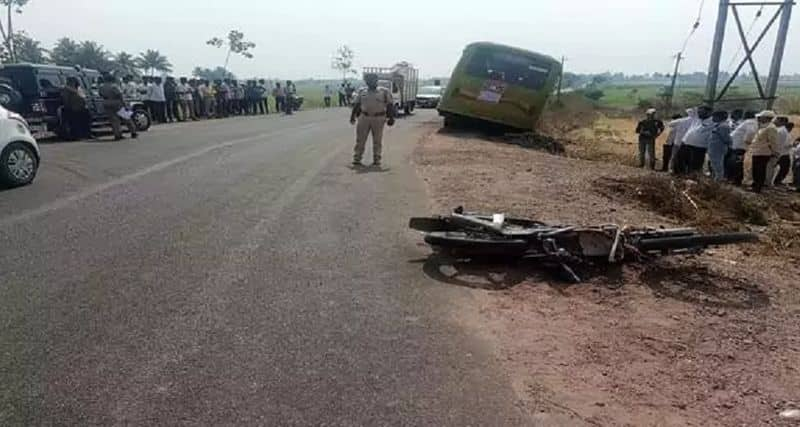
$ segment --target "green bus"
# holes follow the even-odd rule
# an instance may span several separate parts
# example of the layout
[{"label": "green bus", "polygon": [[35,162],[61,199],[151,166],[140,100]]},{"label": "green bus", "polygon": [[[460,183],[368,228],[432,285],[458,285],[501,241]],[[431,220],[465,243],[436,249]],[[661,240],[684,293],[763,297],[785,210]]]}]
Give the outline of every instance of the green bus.
[{"label": "green bus", "polygon": [[561,71],[561,64],[551,57],[522,49],[486,42],[479,42],[468,45],[454,71],[438,107],[439,114],[445,118],[445,126],[464,121],[481,121],[518,129],[529,130],[534,129],[549,97],[553,91]]}]

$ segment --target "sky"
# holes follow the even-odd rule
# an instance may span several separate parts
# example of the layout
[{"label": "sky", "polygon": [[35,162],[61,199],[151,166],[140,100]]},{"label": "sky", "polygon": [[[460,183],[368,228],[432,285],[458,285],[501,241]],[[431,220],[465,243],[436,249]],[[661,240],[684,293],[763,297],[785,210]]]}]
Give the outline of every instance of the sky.
[{"label": "sky", "polygon": [[[488,1],[397,0],[385,1],[347,0],[333,1],[199,0],[31,0],[14,24],[50,47],[61,37],[97,41],[113,52],[139,53],[147,49],[159,49],[173,63],[175,75],[188,75],[195,66],[212,68],[223,64],[226,52],[206,45],[205,41],[234,29],[244,32],[247,40],[256,43],[253,59],[232,58],[229,69],[240,77],[313,78],[337,77],[337,72],[331,69],[331,59],[337,47],[347,44],[356,52],[356,66],[389,66],[400,61],[412,62],[427,77],[449,75],[465,45],[475,41],[494,41],[567,59],[566,70],[581,73],[620,72],[631,73],[670,72],[674,60],[698,15],[702,0],[498,0]],[[718,8],[717,0],[706,0],[700,16],[700,27],[688,43],[681,72],[706,71]],[[800,10],[796,10],[790,30],[782,73],[800,72]],[[736,67],[729,65],[739,46],[739,38],[731,15],[721,67],[724,72]],[[755,54],[760,74],[767,74],[775,38],[775,27]],[[753,29],[751,39],[755,39],[776,9],[768,7]],[[747,7],[740,12],[744,27],[750,27],[757,8]]]}]

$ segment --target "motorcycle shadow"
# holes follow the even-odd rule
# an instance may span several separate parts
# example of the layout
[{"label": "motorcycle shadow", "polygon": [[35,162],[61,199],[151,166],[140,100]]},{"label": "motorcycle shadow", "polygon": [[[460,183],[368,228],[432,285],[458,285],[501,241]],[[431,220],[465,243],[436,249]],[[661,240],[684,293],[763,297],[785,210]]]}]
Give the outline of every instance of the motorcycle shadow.
[{"label": "motorcycle shadow", "polygon": [[[577,284],[572,278],[557,266],[553,265],[530,263],[523,261],[510,262],[506,259],[494,259],[490,258],[466,260],[461,260],[434,254],[423,260],[423,271],[429,278],[447,284],[485,290],[506,290],[525,282],[545,283],[554,289],[561,292],[572,286]],[[592,269],[578,272],[584,283],[601,281],[608,287],[618,287],[619,272],[615,270],[596,270]]]}]

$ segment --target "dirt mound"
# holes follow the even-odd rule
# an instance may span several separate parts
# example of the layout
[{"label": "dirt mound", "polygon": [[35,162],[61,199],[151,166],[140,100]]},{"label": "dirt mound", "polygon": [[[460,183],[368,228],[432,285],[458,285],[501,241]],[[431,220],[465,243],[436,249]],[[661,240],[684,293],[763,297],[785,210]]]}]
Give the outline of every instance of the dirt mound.
[{"label": "dirt mound", "polygon": [[679,220],[704,231],[758,231],[764,233],[764,243],[777,253],[800,257],[800,202],[794,194],[784,190],[776,190],[764,195],[755,195],[734,187],[717,183],[701,177],[697,179],[686,179],[665,175],[648,175],[619,178],[600,178],[595,183],[601,194],[621,203],[632,200],[662,215]]}]

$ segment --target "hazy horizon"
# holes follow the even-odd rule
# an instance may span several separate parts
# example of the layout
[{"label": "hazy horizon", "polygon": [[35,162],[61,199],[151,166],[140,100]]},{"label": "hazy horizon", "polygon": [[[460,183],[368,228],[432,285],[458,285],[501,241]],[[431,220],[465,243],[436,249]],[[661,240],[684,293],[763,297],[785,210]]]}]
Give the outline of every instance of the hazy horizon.
[{"label": "hazy horizon", "polygon": [[[338,46],[348,44],[356,53],[356,66],[388,66],[403,59],[420,68],[423,77],[447,76],[458,59],[464,46],[473,41],[494,41],[568,59],[566,70],[579,73],[623,72],[629,74],[671,72],[674,54],[680,49],[697,15],[701,0],[677,0],[655,4],[631,0],[613,0],[606,2],[580,0],[572,1],[567,11],[562,2],[510,0],[492,2],[491,6],[410,0],[390,13],[378,3],[354,0],[331,4],[302,0],[276,5],[244,0],[230,0],[224,3],[206,0],[114,2],[101,3],[94,0],[32,0],[16,19],[15,30],[25,30],[49,49],[61,37],[99,42],[110,52],[125,51],[136,54],[147,49],[158,49],[173,63],[174,75],[189,75],[194,67],[214,68],[224,62],[225,52],[206,45],[205,41],[215,36],[224,36],[231,28],[243,31],[247,39],[257,44],[253,59],[232,58],[229,68],[236,75],[293,78],[336,78],[339,74],[330,67],[331,57]],[[701,26],[688,45],[682,73],[705,72],[717,13],[717,2],[707,1],[701,16]],[[795,41],[798,27],[793,24],[790,30],[782,72],[788,74],[800,72],[800,62]],[[731,14],[722,64],[722,71],[733,71],[729,65],[740,44]],[[755,55],[760,74],[767,74],[775,37],[774,27]],[[751,33],[751,44],[776,9],[768,7]],[[757,8],[748,6],[740,11],[745,27],[749,27]]]}]

